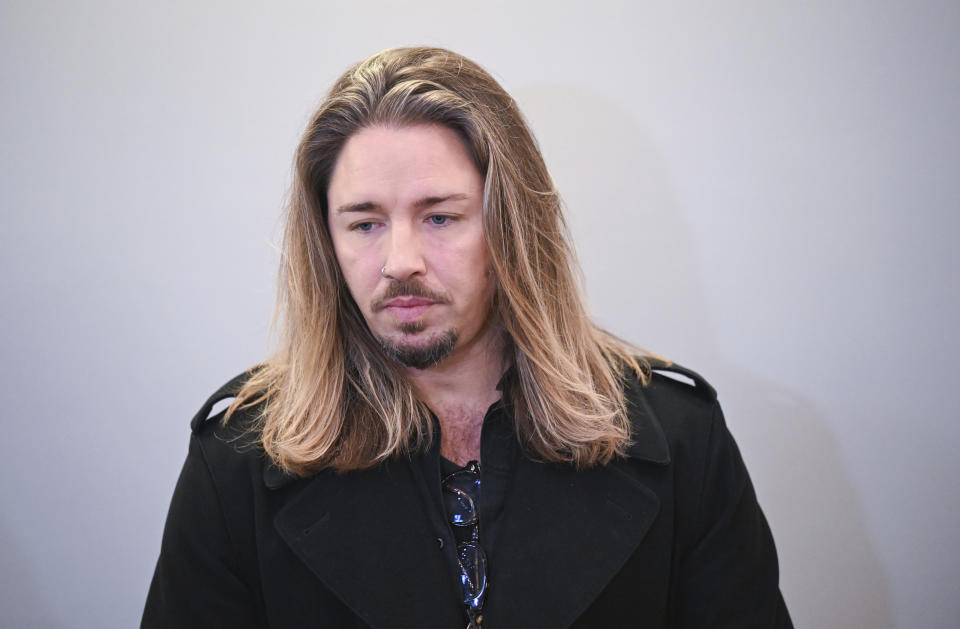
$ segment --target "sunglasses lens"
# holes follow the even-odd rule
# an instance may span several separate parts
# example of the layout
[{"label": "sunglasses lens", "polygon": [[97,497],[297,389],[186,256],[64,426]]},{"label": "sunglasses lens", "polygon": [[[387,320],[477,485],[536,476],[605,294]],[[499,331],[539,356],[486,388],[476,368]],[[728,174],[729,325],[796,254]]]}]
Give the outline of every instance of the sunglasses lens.
[{"label": "sunglasses lens", "polygon": [[453,524],[460,526],[473,524],[477,519],[478,515],[476,510],[479,503],[480,485],[480,475],[471,471],[461,471],[447,477],[444,481],[444,498],[446,510]]},{"label": "sunglasses lens", "polygon": [[472,525],[477,519],[476,509],[474,501],[464,492],[456,490],[451,490],[444,493],[445,508],[453,525],[462,526]]},{"label": "sunglasses lens", "polygon": [[445,481],[447,487],[464,492],[475,502],[479,501],[480,489],[480,476],[476,472],[465,470],[453,474],[447,477]]},{"label": "sunglasses lens", "polygon": [[475,609],[479,609],[482,605],[486,586],[486,558],[482,550],[474,544],[466,543],[458,547],[461,570],[461,580],[463,588],[463,595],[464,603]]}]

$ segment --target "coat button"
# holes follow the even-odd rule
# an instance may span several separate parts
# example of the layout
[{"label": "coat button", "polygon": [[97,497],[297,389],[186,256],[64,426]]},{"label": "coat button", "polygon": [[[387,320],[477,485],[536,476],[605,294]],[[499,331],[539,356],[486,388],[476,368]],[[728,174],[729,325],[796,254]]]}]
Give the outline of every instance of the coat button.
[{"label": "coat button", "polygon": [[443,547],[443,539],[440,537],[436,537],[436,542],[437,542],[440,549],[444,548]]}]

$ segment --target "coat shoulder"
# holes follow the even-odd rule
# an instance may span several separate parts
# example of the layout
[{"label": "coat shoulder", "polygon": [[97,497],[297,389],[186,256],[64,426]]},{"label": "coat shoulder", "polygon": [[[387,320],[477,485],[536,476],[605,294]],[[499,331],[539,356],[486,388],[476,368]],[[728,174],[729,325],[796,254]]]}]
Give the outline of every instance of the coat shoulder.
[{"label": "coat shoulder", "polygon": [[711,430],[718,413],[717,395],[715,389],[699,373],[675,363],[656,358],[646,357],[645,362],[651,367],[646,383],[638,378],[628,383],[626,394],[632,428],[632,444],[627,453],[632,457],[663,464],[670,462],[678,463],[677,457],[690,452],[690,446],[694,444],[702,445]]},{"label": "coat shoulder", "polygon": [[686,420],[696,424],[709,423],[719,405],[716,390],[706,379],[697,372],[676,363],[659,360],[650,360],[651,373],[647,383],[637,383],[636,395],[642,399],[642,406],[658,420],[669,433],[671,424]]},{"label": "coat shoulder", "polygon": [[[210,424],[216,419],[223,420],[224,408],[216,413],[212,412],[218,404],[234,399],[258,367],[253,367],[231,378],[210,395],[206,401],[191,419],[190,424],[191,431],[195,434],[201,434],[210,429]],[[239,416],[251,416],[251,413],[235,413]]]},{"label": "coat shoulder", "polygon": [[673,362],[658,358],[650,358],[646,359],[651,369],[651,381],[647,387],[654,389],[663,388],[677,395],[693,395],[710,404],[714,403],[717,398],[717,393],[713,386],[702,376],[698,372]]},{"label": "coat shoulder", "polygon": [[258,404],[236,410],[229,418],[225,419],[227,408],[256,368],[235,375],[215,391],[198,410],[190,422],[192,440],[197,446],[190,451],[199,455],[219,489],[227,493],[234,493],[235,489],[249,483],[237,483],[241,477],[248,477],[254,487],[262,477],[265,457],[260,436],[260,417],[263,407]]},{"label": "coat shoulder", "polygon": [[644,359],[650,370],[646,383],[637,378],[627,384],[626,394],[631,406],[631,418],[643,417],[654,418],[659,423],[673,423],[675,419],[681,417],[706,416],[706,420],[710,419],[718,405],[717,393],[713,386],[696,371],[666,360],[648,357]]}]

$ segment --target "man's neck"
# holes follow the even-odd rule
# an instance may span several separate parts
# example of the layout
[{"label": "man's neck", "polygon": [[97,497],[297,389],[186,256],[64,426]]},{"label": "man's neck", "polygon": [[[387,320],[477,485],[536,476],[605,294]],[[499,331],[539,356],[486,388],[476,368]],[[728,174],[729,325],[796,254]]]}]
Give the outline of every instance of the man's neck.
[{"label": "man's neck", "polygon": [[502,340],[488,338],[472,347],[462,348],[433,367],[423,370],[407,368],[406,375],[417,394],[435,413],[440,423],[442,436],[441,445],[441,454],[448,459],[462,465],[472,460],[480,461],[480,441],[483,419],[488,408],[502,396],[497,386],[507,366]]}]

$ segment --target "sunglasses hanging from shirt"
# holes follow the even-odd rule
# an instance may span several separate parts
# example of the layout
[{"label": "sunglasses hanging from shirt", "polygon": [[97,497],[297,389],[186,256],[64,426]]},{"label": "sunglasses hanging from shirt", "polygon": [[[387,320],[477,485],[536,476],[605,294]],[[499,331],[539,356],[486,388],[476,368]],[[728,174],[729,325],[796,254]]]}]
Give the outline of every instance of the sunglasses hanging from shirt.
[{"label": "sunglasses hanging from shirt", "polygon": [[469,620],[467,629],[480,629],[483,619],[481,612],[487,585],[487,575],[486,556],[479,544],[479,517],[480,471],[479,463],[471,460],[466,467],[445,477],[442,483],[445,509],[449,522],[460,531],[458,535],[457,553],[462,591],[462,598]]}]

